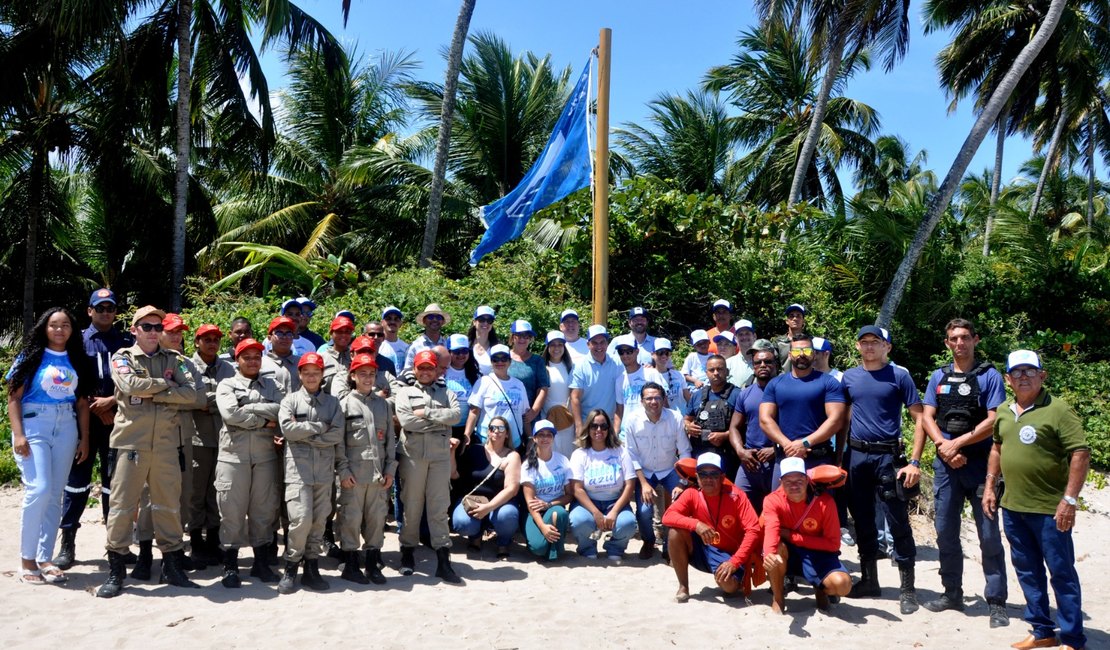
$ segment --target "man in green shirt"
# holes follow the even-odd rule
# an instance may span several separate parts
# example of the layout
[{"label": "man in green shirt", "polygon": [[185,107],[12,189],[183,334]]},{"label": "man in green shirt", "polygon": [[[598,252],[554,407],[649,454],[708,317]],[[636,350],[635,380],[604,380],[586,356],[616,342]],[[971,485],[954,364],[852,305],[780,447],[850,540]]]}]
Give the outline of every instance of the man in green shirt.
[{"label": "man in green shirt", "polygon": [[[1020,650],[1045,647],[1084,648],[1086,641],[1082,623],[1081,592],[1076,568],[1072,536],[1078,496],[1089,468],[1090,454],[1081,421],[1069,405],[1051,396],[1042,386],[1046,375],[1036,352],[1018,349],[1008,355],[1006,380],[1015,396],[1000,407],[993,428],[993,445],[988,462],[988,471],[982,502],[984,513],[992,518],[1001,504],[1005,532],[1011,548],[1011,560],[1026,600],[1025,620],[1033,627],[1029,636],[1011,646]],[[1047,565],[1057,603],[1057,622],[1050,618],[1045,569]],[[999,503],[996,487],[1000,473],[1006,477],[1006,488]],[[1054,631],[1059,623],[1059,640]]]}]

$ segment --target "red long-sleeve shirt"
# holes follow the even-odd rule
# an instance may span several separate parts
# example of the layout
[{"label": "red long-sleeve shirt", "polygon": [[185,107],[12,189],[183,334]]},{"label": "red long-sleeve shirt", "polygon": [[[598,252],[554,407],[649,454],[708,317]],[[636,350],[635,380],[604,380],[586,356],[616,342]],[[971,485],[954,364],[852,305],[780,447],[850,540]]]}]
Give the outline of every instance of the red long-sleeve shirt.
[{"label": "red long-sleeve shirt", "polygon": [[763,549],[764,555],[776,553],[781,540],[780,531],[784,529],[793,531],[788,538],[791,544],[803,548],[823,551],[836,552],[840,550],[840,525],[834,500],[827,492],[817,496],[801,524],[797,525],[808,505],[805,501],[795,503],[789,500],[783,488],[781,487],[765,498],[763,506],[763,518],[765,527]]},{"label": "red long-sleeve shirt", "polygon": [[751,554],[757,547],[761,530],[759,520],[745,493],[734,487],[730,492],[723,492],[716,497],[707,497],[698,489],[692,488],[685,490],[663,515],[662,522],[664,526],[681,530],[694,531],[699,522],[712,527],[720,533],[720,541],[715,547],[732,554],[730,561],[737,567],[744,566]]}]

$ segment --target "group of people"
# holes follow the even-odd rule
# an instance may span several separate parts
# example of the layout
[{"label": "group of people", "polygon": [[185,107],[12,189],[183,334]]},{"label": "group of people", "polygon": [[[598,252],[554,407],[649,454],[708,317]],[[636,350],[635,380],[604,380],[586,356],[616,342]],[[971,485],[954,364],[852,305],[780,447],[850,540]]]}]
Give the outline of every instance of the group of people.
[{"label": "group of people", "polygon": [[[900,569],[899,605],[904,615],[916,611],[915,550],[906,503],[918,492],[921,459],[927,440],[936,446],[934,495],[943,595],[923,605],[932,611],[964,608],[960,515],[970,501],[979,535],[991,626],[1007,625],[1005,563],[998,519],[1003,520],[1032,631],[1016,648],[1085,645],[1071,528],[1090,458],[1081,424],[1071,408],[1042,388],[1045,374],[1037,353],[1018,349],[1007,358],[1005,381],[1015,394],[1007,401],[1001,372],[974,355],[979,339],[971,322],[955,318],[944,329],[953,361],[932,373],[922,398],[907,370],[891,361],[890,332],[868,325],[856,332],[859,365],[843,372],[830,368],[831,342],[806,333],[807,308],[795,303],[785,309],[785,335],[759,339],[751,320],[735,318],[729,301],[713,303],[711,329],[691,332],[692,351],[676,368],[671,340],[649,334],[649,313],[639,306],[628,311],[628,332],[615,337],[600,323],[582,330],[577,312],[566,309],[536,355],[538,333],[527,320],[513,320],[503,344],[493,307],[478,306],[466,333],[447,334],[452,317],[434,303],[415,317],[423,332],[409,344],[399,338],[404,315],[391,305],[356,335],[356,316],[342,310],[330,320],[327,341],[308,327],[316,305],[308,298],[289,299],[257,339],[248,320],[235,318],[226,336],[216,323],[196,326],[192,356],[183,347],[189,326],[181,316],[148,305],[133,312],[128,333],[116,328],[117,296],[108,288],[92,292],[87,311],[91,323],[79,338],[76,316],[61,307],[43,313],[7,376],[14,449],[26,489],[21,524],[21,580],[33,584],[65,582],[91,483],[93,460],[99,456],[110,574],[96,595],[117,596],[127,575],[150,580],[154,544],[162,553],[160,581],[192,589],[188,571],[219,565],[224,588],[240,587],[239,552],[252,548],[251,577],[285,592],[329,588],[318,563],[325,554],[340,558],[343,580],[385,584],[381,548],[392,504],[399,529],[401,574],[413,574],[421,540],[436,552],[435,575],[452,584],[462,582],[449,561],[452,529],[474,553],[490,538],[504,560],[522,527],[529,551],[544,561],[557,560],[571,540],[580,556],[620,562],[638,532],[641,560],[653,557],[659,542],[679,581],[678,602],[689,599],[688,566],[708,572],[727,594],[769,578],[776,612],[797,577],[812,584],[820,608],[836,597],[879,598],[878,560],[885,552]],[[845,542],[858,544],[860,576],[854,583],[838,557]],[[1049,617],[1045,565],[1059,604],[1056,622]],[[901,433],[904,412],[914,420],[912,444],[907,454]],[[53,558],[59,526],[62,549]]]}]

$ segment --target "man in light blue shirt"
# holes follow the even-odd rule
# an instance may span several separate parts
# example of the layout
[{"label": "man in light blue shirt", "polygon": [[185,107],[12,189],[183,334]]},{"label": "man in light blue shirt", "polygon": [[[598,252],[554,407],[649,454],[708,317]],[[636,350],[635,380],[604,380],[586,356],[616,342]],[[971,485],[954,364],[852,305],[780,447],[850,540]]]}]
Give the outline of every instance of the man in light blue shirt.
[{"label": "man in light blue shirt", "polygon": [[607,349],[610,337],[604,325],[594,325],[589,328],[587,337],[589,354],[575,364],[569,384],[571,409],[575,422],[575,432],[581,432],[586,415],[593,409],[603,409],[611,418],[615,415],[616,399],[616,383],[623,373],[623,366],[608,356]]}]

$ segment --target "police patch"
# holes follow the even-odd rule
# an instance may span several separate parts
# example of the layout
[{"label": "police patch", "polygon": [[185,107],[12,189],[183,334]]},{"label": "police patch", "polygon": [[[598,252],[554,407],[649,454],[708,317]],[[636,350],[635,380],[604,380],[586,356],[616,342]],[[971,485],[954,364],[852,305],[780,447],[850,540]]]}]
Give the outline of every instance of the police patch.
[{"label": "police patch", "polygon": [[958,386],[957,390],[958,394],[962,396],[968,396],[971,392],[971,387],[968,383],[963,383]]},{"label": "police patch", "polygon": [[122,375],[131,373],[132,371],[128,359],[121,357],[119,358],[113,359],[112,364],[113,368],[117,373]]},{"label": "police patch", "polygon": [[946,384],[942,385],[938,385],[936,391],[937,394],[947,394],[950,392],[951,386]]},{"label": "police patch", "polygon": [[1026,425],[1019,430],[1019,440],[1025,444],[1033,444],[1036,440],[1037,436],[1035,428],[1029,425]]}]

